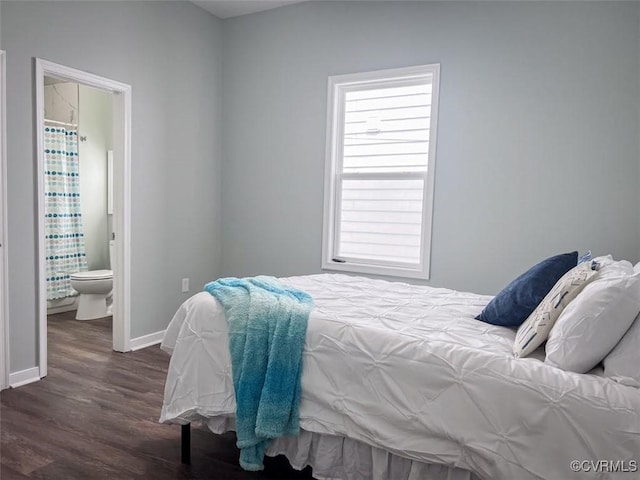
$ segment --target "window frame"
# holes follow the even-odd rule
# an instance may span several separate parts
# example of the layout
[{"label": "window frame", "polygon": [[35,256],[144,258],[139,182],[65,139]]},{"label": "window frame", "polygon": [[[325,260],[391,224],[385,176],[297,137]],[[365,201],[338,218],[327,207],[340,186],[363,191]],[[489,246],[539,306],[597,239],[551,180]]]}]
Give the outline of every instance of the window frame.
[{"label": "window frame", "polygon": [[[328,77],[327,118],[323,227],[322,256],[322,269],[408,278],[429,279],[433,215],[436,156],[437,122],[439,95],[440,63],[343,75],[336,75]],[[430,114],[428,163],[427,172],[361,173],[342,173],[345,102],[346,92],[379,88],[418,84],[427,77],[432,77],[432,97]],[[341,183],[344,178],[368,179],[366,178],[424,178],[423,187],[423,200],[420,262],[416,264],[407,264],[369,259],[347,259],[343,261],[336,261],[336,249],[339,244],[339,235],[341,195]]]}]

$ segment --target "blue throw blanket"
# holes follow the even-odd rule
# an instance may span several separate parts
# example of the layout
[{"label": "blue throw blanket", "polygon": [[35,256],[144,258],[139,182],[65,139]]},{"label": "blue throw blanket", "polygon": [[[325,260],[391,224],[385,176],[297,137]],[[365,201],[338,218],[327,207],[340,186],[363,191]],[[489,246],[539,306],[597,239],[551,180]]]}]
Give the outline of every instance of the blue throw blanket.
[{"label": "blue throw blanket", "polygon": [[302,352],[306,334],[308,318],[313,305],[312,297],[302,291],[282,285],[273,277],[260,276],[252,278],[223,278],[205,285],[205,290],[215,297],[224,308],[229,328],[229,342],[237,407],[236,420],[237,446],[241,449],[240,464],[245,470],[263,470],[264,452],[273,438],[299,433],[299,416],[300,382],[302,366]]}]

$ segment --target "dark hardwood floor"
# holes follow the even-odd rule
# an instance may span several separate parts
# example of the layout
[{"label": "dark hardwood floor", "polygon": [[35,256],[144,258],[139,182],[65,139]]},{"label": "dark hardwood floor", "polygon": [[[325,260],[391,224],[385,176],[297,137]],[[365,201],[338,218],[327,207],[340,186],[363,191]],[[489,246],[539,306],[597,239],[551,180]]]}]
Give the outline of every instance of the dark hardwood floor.
[{"label": "dark hardwood floor", "polygon": [[111,318],[83,322],[74,320],[73,312],[49,316],[48,361],[48,376],[39,382],[0,392],[0,476],[1,480],[24,479],[159,479],[219,479],[223,480],[312,479],[310,468],[300,472],[292,469],[284,457],[266,458],[264,472],[245,472],[238,465],[238,452],[233,434],[215,435],[203,428],[192,427],[192,466],[185,466],[180,463],[180,426],[158,424],[169,357],[156,346],[124,354],[113,352],[111,348]]}]

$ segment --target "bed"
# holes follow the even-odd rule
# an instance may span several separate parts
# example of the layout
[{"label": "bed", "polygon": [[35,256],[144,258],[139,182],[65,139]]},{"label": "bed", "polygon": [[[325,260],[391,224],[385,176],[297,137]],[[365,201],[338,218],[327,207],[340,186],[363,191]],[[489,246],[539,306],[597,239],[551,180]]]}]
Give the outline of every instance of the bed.
[{"label": "bed", "polygon": [[[315,479],[422,479],[499,480],[613,478],[639,478],[633,463],[640,460],[640,389],[610,381],[598,368],[586,374],[570,373],[544,364],[544,351],[525,358],[513,358],[514,329],[486,324],[474,319],[492,297],[443,289],[335,274],[322,274],[279,279],[312,295],[315,306],[309,318],[303,355],[302,392],[300,404],[300,436],[277,439],[266,453],[270,455],[284,454],[297,470],[311,464]],[[235,403],[225,313],[215,298],[203,291],[188,299],[175,313],[160,347],[171,355],[160,422],[185,425],[199,420],[216,434],[234,429]],[[618,462],[615,475],[593,467],[597,461]]]}]

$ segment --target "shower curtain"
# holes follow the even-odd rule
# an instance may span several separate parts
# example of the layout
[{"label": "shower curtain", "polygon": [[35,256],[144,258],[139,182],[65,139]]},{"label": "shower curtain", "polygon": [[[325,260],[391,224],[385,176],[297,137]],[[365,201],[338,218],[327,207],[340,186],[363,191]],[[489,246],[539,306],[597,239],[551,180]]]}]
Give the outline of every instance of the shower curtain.
[{"label": "shower curtain", "polygon": [[76,130],[57,127],[46,126],[44,135],[45,161],[44,175],[45,191],[45,244],[47,299],[51,300],[66,297],[76,293],[70,284],[69,274],[87,270],[87,266],[80,199],[78,150]]}]

